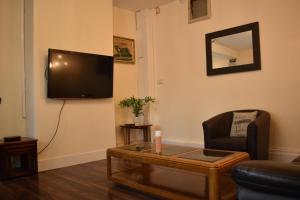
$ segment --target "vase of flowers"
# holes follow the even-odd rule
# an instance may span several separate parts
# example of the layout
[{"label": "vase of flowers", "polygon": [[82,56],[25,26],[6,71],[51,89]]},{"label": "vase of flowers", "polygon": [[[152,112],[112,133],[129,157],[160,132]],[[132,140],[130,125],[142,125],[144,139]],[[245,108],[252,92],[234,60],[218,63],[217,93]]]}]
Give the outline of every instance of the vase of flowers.
[{"label": "vase of flowers", "polygon": [[133,121],[135,125],[139,125],[143,124],[144,119],[143,112],[143,107],[148,104],[150,103],[154,103],[155,101],[155,99],[149,96],[147,96],[144,98],[135,98],[133,95],[132,97],[126,98],[121,101],[120,101],[119,105],[123,108],[130,108],[132,109],[133,117]]}]

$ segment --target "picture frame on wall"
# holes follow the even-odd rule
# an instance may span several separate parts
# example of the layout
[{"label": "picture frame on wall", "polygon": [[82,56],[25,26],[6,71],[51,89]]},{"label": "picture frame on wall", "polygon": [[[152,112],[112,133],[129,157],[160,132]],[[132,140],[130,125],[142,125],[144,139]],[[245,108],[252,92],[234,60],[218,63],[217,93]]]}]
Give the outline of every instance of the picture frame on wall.
[{"label": "picture frame on wall", "polygon": [[113,38],[113,50],[114,62],[121,63],[135,64],[135,40],[133,39],[123,37],[115,36]]},{"label": "picture frame on wall", "polygon": [[211,17],[211,0],[188,0],[189,10],[189,23],[191,23],[203,20],[208,19]]}]

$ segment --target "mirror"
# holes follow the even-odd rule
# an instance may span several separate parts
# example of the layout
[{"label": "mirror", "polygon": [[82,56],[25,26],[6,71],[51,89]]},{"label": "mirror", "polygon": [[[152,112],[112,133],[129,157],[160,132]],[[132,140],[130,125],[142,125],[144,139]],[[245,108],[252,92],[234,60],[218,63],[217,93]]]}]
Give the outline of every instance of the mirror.
[{"label": "mirror", "polygon": [[257,70],[261,70],[260,61],[259,32],[258,21],[254,23],[248,24],[228,29],[206,34],[206,46],[207,68],[207,75],[214,75],[231,73],[247,71]]}]

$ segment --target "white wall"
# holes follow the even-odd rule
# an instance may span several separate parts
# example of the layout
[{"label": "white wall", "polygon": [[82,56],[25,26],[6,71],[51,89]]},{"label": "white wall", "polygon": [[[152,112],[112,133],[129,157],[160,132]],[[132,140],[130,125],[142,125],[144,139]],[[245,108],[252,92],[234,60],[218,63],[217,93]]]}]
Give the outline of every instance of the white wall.
[{"label": "white wall", "polygon": [[[155,53],[154,50],[156,48],[155,44],[156,28],[155,21],[156,9],[145,9],[139,11],[136,13],[137,25],[137,55],[138,59],[137,59],[139,71],[138,80],[139,96],[141,97],[150,96],[156,99],[157,93],[155,84],[157,81],[155,74],[156,74]],[[156,111],[157,100],[154,104],[150,104],[144,107],[144,111],[145,123],[156,124],[159,120],[159,116],[155,113]],[[159,129],[159,127],[153,126],[151,128],[152,130]]]},{"label": "white wall", "polygon": [[[33,86],[28,88],[27,94],[32,95],[28,97],[27,108],[30,112],[29,121],[28,132],[39,139],[39,150],[49,141],[54,133],[62,100],[46,99],[46,82],[44,76],[44,72],[47,61],[47,52],[48,48],[53,48],[106,55],[112,55],[113,51],[112,47],[113,33],[113,9],[111,0],[89,0],[88,2],[75,0],[33,0],[33,56],[33,65],[28,65],[26,70],[33,73],[27,73],[28,82]],[[110,99],[90,100],[68,100],[62,114],[61,125],[57,136],[53,143],[39,157],[40,170],[55,168],[105,158],[105,150],[109,147],[115,146],[114,102],[111,97]]]},{"label": "white wall", "polygon": [[[128,97],[133,96],[138,96],[138,69],[137,64],[133,64],[115,63],[114,66],[115,73],[114,82],[114,89],[115,111],[115,120],[116,128],[117,144],[122,145],[124,141],[123,136],[120,129],[120,125],[126,123],[130,123],[131,117],[131,110],[122,108],[118,105],[121,100]],[[115,7],[114,6],[113,15],[113,34],[116,36],[124,37],[136,40],[136,26],[135,13],[131,11]]]},{"label": "white wall", "polygon": [[2,102],[0,105],[0,139],[4,136],[19,135],[23,136],[26,135],[26,121],[23,117],[22,106],[23,106],[22,95],[23,87],[22,76],[23,70],[22,57],[21,24],[21,10],[22,4],[21,0],[0,0],[0,97],[2,98]]},{"label": "white wall", "polygon": [[[184,1],[175,1],[160,8],[161,13],[156,16],[156,35],[155,48],[157,68],[157,78],[163,80],[164,85],[158,85],[160,123],[164,133],[164,139],[192,143],[203,143],[203,137],[202,122],[219,113],[226,111],[244,108],[254,108],[268,110],[272,116],[271,129],[271,148],[276,151],[300,153],[299,143],[300,137],[299,133],[300,127],[300,94],[299,90],[300,82],[300,70],[299,66],[300,44],[299,40],[300,30],[299,12],[300,0],[289,0],[285,1],[279,0],[254,0],[250,1],[242,0],[212,0],[212,19],[188,24],[187,0]],[[261,54],[262,70],[250,72],[207,77],[206,72],[205,41],[205,34],[216,31],[249,23],[259,21],[260,31]]]}]

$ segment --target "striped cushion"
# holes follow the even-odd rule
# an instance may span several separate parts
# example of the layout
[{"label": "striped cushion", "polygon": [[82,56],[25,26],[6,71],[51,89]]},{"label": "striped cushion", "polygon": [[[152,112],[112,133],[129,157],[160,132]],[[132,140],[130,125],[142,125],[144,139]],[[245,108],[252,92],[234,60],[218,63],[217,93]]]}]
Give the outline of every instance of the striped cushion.
[{"label": "striped cushion", "polygon": [[255,120],[258,112],[256,111],[252,111],[254,112],[233,112],[233,118],[232,123],[230,136],[233,137],[246,137],[247,135],[247,128],[249,124],[250,123]]}]

